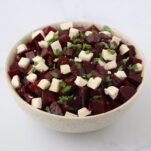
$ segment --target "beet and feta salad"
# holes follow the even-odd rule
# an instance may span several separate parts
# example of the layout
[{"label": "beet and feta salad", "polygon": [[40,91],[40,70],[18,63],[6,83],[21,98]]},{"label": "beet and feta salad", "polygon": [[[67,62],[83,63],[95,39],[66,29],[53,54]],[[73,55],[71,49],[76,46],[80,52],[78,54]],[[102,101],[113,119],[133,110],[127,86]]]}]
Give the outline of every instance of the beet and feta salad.
[{"label": "beet and feta salad", "polygon": [[128,45],[121,40],[120,37],[115,36],[112,31],[108,26],[105,26],[100,29],[93,25],[88,27],[74,26],[72,22],[69,22],[60,24],[60,27],[54,28],[56,27],[49,26],[43,29],[35,31],[31,34],[31,40],[25,43],[18,45],[15,58],[8,72],[10,76],[12,85],[16,91],[24,100],[35,108],[42,110],[48,113],[70,117],[83,117],[103,113],[118,107],[132,97],[136,92],[138,87],[142,80],[141,74],[143,69],[142,61],[136,57],[135,47],[132,45]]}]

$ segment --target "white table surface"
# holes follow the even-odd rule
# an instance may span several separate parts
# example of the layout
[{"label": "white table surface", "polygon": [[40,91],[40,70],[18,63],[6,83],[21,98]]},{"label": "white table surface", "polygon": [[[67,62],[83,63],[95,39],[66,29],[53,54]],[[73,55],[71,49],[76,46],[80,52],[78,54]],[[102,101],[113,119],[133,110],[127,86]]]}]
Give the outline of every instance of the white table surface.
[{"label": "white table surface", "polygon": [[151,74],[150,68],[151,60],[151,0],[124,0],[126,1],[118,0],[43,0],[1,0],[0,3],[0,86],[0,151],[43,151],[101,151],[151,151],[151,81],[148,76],[145,86],[139,98],[126,114],[114,124],[102,130],[90,133],[82,134],[65,134],[52,131],[45,128],[39,125],[29,117],[18,107],[8,89],[4,75],[4,71],[5,59],[14,43],[26,33],[37,27],[54,22],[68,20],[82,20],[98,22],[110,25],[120,30],[128,35],[137,43],[138,43],[144,53],[148,66],[147,76]]}]

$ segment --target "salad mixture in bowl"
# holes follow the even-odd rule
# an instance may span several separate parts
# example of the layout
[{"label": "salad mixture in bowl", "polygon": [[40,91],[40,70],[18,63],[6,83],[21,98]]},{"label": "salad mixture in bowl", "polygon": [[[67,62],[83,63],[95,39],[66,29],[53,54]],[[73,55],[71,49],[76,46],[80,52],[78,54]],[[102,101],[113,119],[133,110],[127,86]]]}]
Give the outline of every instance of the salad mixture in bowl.
[{"label": "salad mixture in bowl", "polygon": [[130,99],[136,92],[138,87],[142,81],[142,77],[143,65],[142,60],[138,58],[135,50],[135,46],[125,43],[117,36],[112,31],[108,26],[104,26],[100,29],[95,24],[88,27],[74,25],[72,22],[65,22],[56,27],[52,26],[48,26],[42,29],[32,32],[30,40],[28,42],[19,44],[16,49],[16,55],[13,62],[9,68],[8,73],[10,77],[12,86],[23,100],[30,104],[35,108],[39,109],[52,114],[69,117],[82,117],[100,114],[111,110],[121,105]]}]

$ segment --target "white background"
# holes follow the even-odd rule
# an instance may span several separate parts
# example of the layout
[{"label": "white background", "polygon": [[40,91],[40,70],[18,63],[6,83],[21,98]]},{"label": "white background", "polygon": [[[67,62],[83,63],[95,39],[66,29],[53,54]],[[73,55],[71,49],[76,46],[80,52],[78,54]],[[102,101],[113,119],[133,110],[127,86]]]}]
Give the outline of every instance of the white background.
[{"label": "white background", "polygon": [[[118,0],[44,0],[0,0],[0,151],[52,151],[119,151],[151,151],[151,82],[150,78],[151,70],[150,72],[151,56],[151,0],[124,0],[126,1]],[[52,131],[45,128],[39,125],[24,113],[16,104],[6,85],[4,73],[5,59],[14,43],[26,33],[37,27],[54,22],[65,20],[84,20],[107,24],[115,27],[125,33],[130,37],[141,47],[146,59],[148,66],[147,81],[140,97],[126,114],[114,124],[100,131],[84,134],[65,134]]]}]

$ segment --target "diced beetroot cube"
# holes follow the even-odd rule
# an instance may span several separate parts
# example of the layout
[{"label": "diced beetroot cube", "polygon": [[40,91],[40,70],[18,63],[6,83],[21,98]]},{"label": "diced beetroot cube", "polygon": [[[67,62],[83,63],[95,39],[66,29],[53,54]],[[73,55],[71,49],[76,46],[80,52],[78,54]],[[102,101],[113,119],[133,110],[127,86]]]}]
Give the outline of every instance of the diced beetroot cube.
[{"label": "diced beetroot cube", "polygon": [[63,115],[63,113],[60,106],[55,102],[53,102],[50,106],[51,113],[54,114],[59,115]]},{"label": "diced beetroot cube", "polygon": [[87,87],[80,87],[79,90],[79,99],[81,100],[82,104],[82,106],[88,106],[89,102],[89,94],[90,96],[89,92],[89,88]]},{"label": "diced beetroot cube", "polygon": [[50,26],[46,27],[43,29],[43,31],[45,36],[51,31],[56,32],[57,31],[54,27]]},{"label": "diced beetroot cube", "polygon": [[76,75],[80,75],[80,73],[76,66],[77,65],[72,65],[71,67],[71,71],[74,75],[78,76]]},{"label": "diced beetroot cube", "polygon": [[117,87],[120,87],[122,83],[122,80],[120,79],[114,75],[112,75],[112,84]]},{"label": "diced beetroot cube", "polygon": [[74,53],[74,49],[69,48],[65,47],[63,51],[64,55],[69,56],[67,57],[72,57]]},{"label": "diced beetroot cube", "polygon": [[92,77],[100,77],[101,75],[97,70],[93,70],[89,73],[91,73]]},{"label": "diced beetroot cube", "polygon": [[133,45],[128,45],[129,51],[129,55],[131,56],[135,56],[136,55],[135,48]]},{"label": "diced beetroot cube", "polygon": [[39,34],[32,40],[36,41],[40,41],[44,39],[44,37],[40,34]]},{"label": "diced beetroot cube", "polygon": [[46,56],[46,63],[47,65],[51,65],[53,62],[53,58],[50,56]]},{"label": "diced beetroot cube", "polygon": [[122,85],[126,86],[130,86],[134,88],[135,88],[137,87],[126,78],[123,82]]},{"label": "diced beetroot cube", "polygon": [[107,41],[111,39],[112,38],[107,35],[102,33],[100,34],[100,38],[102,41],[109,42]]},{"label": "diced beetroot cube", "polygon": [[25,55],[27,58],[31,59],[35,57],[35,53],[32,51],[28,51],[30,52],[26,52]]},{"label": "diced beetroot cube", "polygon": [[43,78],[48,80],[51,81],[52,79],[51,71],[47,71],[44,75]]},{"label": "diced beetroot cube", "polygon": [[89,27],[84,30],[86,31],[95,31],[100,32],[100,30],[94,25],[93,25],[89,26]]},{"label": "diced beetroot cube", "polygon": [[92,51],[94,55],[94,57],[97,57],[102,51],[102,50],[97,48],[93,48]]},{"label": "diced beetroot cube", "polygon": [[51,106],[49,105],[53,102],[56,102],[57,100],[57,99],[54,93],[53,93],[48,90],[44,90],[43,92],[42,90],[42,105],[44,109],[46,106]]},{"label": "diced beetroot cube", "polygon": [[66,46],[68,41],[70,41],[69,35],[68,34],[64,34],[59,36],[59,40],[62,46]]},{"label": "diced beetroot cube", "polygon": [[142,77],[140,73],[136,73],[132,72],[130,74],[129,72],[128,80],[132,83],[137,86],[142,82]]},{"label": "diced beetroot cube", "polygon": [[142,63],[142,60],[132,56],[128,58],[130,59],[129,60],[131,64]]},{"label": "diced beetroot cube", "polygon": [[65,56],[60,56],[57,62],[57,66],[60,67],[60,65],[67,64],[69,64],[69,59]]},{"label": "diced beetroot cube", "polygon": [[117,107],[121,105],[121,103],[118,103],[120,102],[113,100],[115,101],[111,101],[110,106],[111,104],[111,109],[117,108]]},{"label": "diced beetroot cube", "polygon": [[90,106],[90,110],[92,110],[92,114],[94,115],[102,113],[106,112],[105,111],[105,104],[104,100],[94,100],[96,101],[91,101]]},{"label": "diced beetroot cube", "polygon": [[98,72],[102,75],[106,75],[107,73],[107,72],[103,67],[98,64],[97,66],[96,64],[96,68]]},{"label": "diced beetroot cube", "polygon": [[15,75],[19,75],[19,70],[17,69],[12,69],[8,71],[8,75],[9,74],[11,78]]},{"label": "diced beetroot cube", "polygon": [[31,102],[34,97],[31,95],[27,93],[24,93],[23,96],[24,100],[28,103],[31,104]]},{"label": "diced beetroot cube", "polygon": [[37,87],[37,83],[38,84],[40,80],[38,80],[33,83],[31,83],[28,85],[28,89],[32,92],[34,93]]},{"label": "diced beetroot cube", "polygon": [[48,49],[47,48],[43,48],[41,51],[41,56],[43,57],[47,55],[48,51]]},{"label": "diced beetroot cube", "polygon": [[83,67],[86,73],[87,73],[91,72],[94,68],[94,64],[90,64],[92,63],[88,61],[83,61],[82,64]]},{"label": "diced beetroot cube", "polygon": [[73,83],[75,79],[75,77],[73,76],[69,76],[69,77],[65,79],[65,82],[68,84],[73,84]]},{"label": "diced beetroot cube", "polygon": [[100,35],[98,33],[94,33],[86,37],[86,41],[89,43],[93,44],[94,43],[98,43],[100,40]]},{"label": "diced beetroot cube", "polygon": [[122,86],[119,90],[119,94],[122,99],[126,101],[129,99],[135,94],[136,91],[137,90],[132,87],[128,86]]},{"label": "diced beetroot cube", "polygon": [[[51,71],[52,78],[53,77],[58,78],[62,78],[62,76],[60,70],[57,68],[55,68],[55,69]],[[54,74],[55,72],[55,76]]]},{"label": "diced beetroot cube", "polygon": [[102,88],[98,88],[92,91],[90,91],[90,93],[91,97],[96,96],[100,96],[104,94],[104,90]]}]

